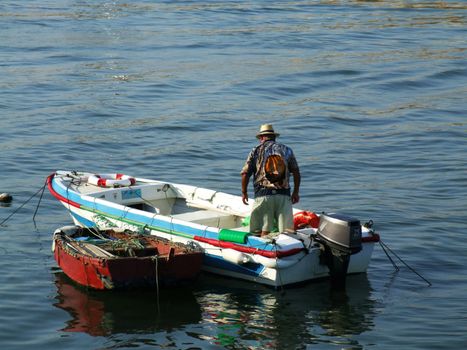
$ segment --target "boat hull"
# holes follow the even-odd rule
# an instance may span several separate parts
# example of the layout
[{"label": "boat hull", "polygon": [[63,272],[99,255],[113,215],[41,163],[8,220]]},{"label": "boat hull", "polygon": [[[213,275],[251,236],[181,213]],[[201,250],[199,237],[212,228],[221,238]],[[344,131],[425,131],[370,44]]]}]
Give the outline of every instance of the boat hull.
[{"label": "boat hull", "polygon": [[174,248],[171,255],[167,249],[167,244],[162,244],[154,239],[154,246],[158,247],[157,253],[141,257],[142,256],[93,256],[92,252],[88,254],[82,252],[82,248],[78,248],[80,243],[69,239],[65,240],[59,229],[54,235],[53,250],[55,259],[58,265],[67,276],[80,285],[99,290],[124,289],[148,287],[169,287],[189,284],[195,281],[201,269],[203,254],[199,251],[190,250],[182,252],[178,246],[176,253]]},{"label": "boat hull", "polygon": [[[166,215],[156,212],[152,213],[128,206],[134,193],[141,197],[146,197],[149,193],[144,184],[130,189],[110,189],[98,197],[88,196],[72,191],[53,174],[48,178],[49,190],[68,210],[75,223],[80,226],[102,228],[115,227],[132,230],[186,244],[196,244],[204,251],[203,270],[230,277],[238,278],[275,287],[279,287],[321,278],[329,277],[329,269],[320,260],[321,249],[312,239],[314,231],[309,229],[298,230],[296,235],[282,235],[270,240],[264,240],[258,237],[248,236],[244,243],[226,242],[220,238],[221,229],[212,225],[202,225],[177,219],[177,215]],[[348,270],[349,274],[366,272],[369,264],[375,243],[380,239],[378,235],[366,230],[363,235],[361,251],[351,256]],[[234,206],[233,202],[237,201],[236,196],[224,197],[216,192],[210,194],[202,202],[222,207]],[[193,198],[198,188],[184,185],[170,184],[187,198]],[[216,196],[223,199],[220,203],[212,199]],[[153,185],[163,189],[162,185],[155,181]],[[137,178],[137,184],[143,182]],[[241,203],[241,197],[237,200]]]}]

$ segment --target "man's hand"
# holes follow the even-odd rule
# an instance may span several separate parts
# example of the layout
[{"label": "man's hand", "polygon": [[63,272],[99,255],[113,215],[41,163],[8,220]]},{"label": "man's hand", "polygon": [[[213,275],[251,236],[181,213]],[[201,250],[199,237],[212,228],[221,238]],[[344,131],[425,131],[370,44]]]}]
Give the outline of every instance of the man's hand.
[{"label": "man's hand", "polygon": [[300,198],[298,192],[294,191],[291,196],[291,200],[292,204],[295,204],[299,202]]},{"label": "man's hand", "polygon": [[294,204],[298,203],[300,198],[299,193],[299,189],[301,181],[301,176],[299,171],[298,168],[292,172],[294,181],[294,188],[293,192],[291,196],[291,200],[292,204]]},{"label": "man's hand", "polygon": [[242,193],[242,200],[245,205],[248,205],[248,198],[249,200],[247,192],[243,192],[245,193]]},{"label": "man's hand", "polygon": [[245,205],[248,205],[248,194],[247,190],[249,179],[249,175],[248,177],[247,173],[242,173],[241,176],[241,184],[242,196],[242,200]]}]

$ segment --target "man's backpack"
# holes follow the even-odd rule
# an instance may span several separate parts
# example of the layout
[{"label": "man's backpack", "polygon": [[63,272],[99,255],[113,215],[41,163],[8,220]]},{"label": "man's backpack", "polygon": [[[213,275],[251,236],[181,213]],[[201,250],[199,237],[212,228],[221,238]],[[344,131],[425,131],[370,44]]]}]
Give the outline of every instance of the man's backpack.
[{"label": "man's backpack", "polygon": [[286,169],[286,164],[282,156],[278,154],[273,154],[268,156],[264,164],[265,175],[269,182],[273,184],[283,181],[285,179]]}]

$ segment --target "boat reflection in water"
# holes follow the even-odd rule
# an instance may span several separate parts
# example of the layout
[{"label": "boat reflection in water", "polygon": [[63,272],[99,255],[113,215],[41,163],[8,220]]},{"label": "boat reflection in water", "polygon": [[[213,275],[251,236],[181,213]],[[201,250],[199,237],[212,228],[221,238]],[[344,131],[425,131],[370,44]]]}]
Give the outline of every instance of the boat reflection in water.
[{"label": "boat reflection in water", "polygon": [[294,288],[288,288],[283,291],[252,283],[206,274],[202,274],[192,289],[161,289],[159,299],[155,290],[117,291],[107,292],[87,290],[75,284],[62,273],[56,273],[56,284],[58,289],[56,306],[68,312],[71,317],[62,331],[73,332],[83,332],[93,336],[107,336],[113,334],[143,334],[176,331],[182,329],[189,334],[189,343],[199,343],[202,347],[207,344],[216,345],[226,348],[250,348],[295,349],[304,348],[311,344],[327,344],[337,342],[341,345],[358,346],[358,336],[363,333],[372,329],[376,308],[370,284],[366,275],[353,275],[348,277],[346,291],[332,292],[329,281],[316,282]]},{"label": "boat reflection in water", "polygon": [[112,292],[93,291],[77,285],[61,272],[55,274],[56,279],[57,293],[55,306],[68,312],[72,318],[68,321],[62,331],[69,332],[83,332],[93,336],[105,336],[118,333],[150,333],[162,330],[169,330],[193,323],[198,323],[201,319],[201,310],[190,288],[181,288],[161,289],[158,297],[155,289],[143,290],[111,291]]},{"label": "boat reflection in water", "polygon": [[244,348],[252,346],[260,348],[289,349],[305,348],[307,345],[333,342],[337,341],[343,346],[347,344],[353,346],[357,345],[357,336],[373,328],[373,321],[375,314],[375,301],[371,299],[371,288],[367,276],[363,274],[348,277],[346,291],[333,292],[328,281],[317,282],[294,288],[289,288],[284,291],[274,291],[268,288],[236,281],[231,281],[213,276],[199,280],[207,286],[201,291],[195,289],[195,294],[203,310],[203,323],[217,323],[217,333],[209,341],[225,347]]}]

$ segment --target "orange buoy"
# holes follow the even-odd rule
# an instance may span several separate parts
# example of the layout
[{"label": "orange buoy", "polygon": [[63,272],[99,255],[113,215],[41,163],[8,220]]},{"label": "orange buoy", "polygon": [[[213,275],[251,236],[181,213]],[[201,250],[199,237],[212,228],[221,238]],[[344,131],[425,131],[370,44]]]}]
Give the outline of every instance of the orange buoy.
[{"label": "orange buoy", "polygon": [[319,216],[313,212],[306,211],[302,211],[295,214],[294,215],[294,228],[295,230],[305,228],[307,227],[318,228],[319,224]]}]

